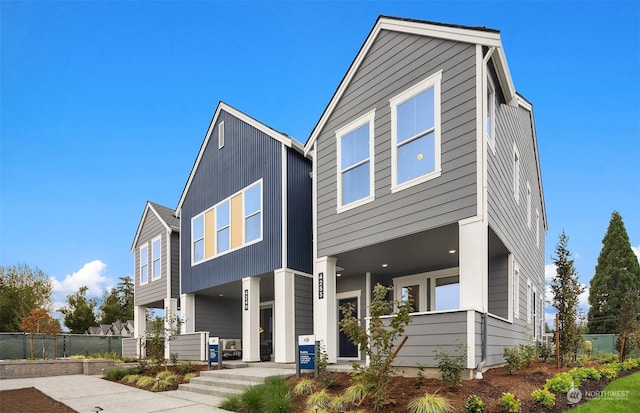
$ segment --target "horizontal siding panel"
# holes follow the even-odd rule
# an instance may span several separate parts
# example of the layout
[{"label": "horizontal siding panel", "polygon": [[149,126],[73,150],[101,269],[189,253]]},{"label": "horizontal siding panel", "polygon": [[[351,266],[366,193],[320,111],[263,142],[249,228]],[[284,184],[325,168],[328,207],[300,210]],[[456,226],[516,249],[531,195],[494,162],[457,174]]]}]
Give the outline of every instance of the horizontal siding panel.
[{"label": "horizontal siding panel", "polygon": [[[134,299],[136,305],[144,306],[164,300],[167,295],[166,265],[167,247],[166,229],[163,224],[151,210],[148,211],[143,221],[137,243],[135,246],[134,257],[135,284],[134,289],[135,294]],[[161,279],[151,280],[152,256],[151,240],[159,235],[161,236]],[[144,285],[140,285],[140,247],[144,245],[148,245],[148,283]]]},{"label": "horizontal siding panel", "polygon": [[242,337],[242,323],[241,300],[232,300],[222,297],[213,297],[196,295],[195,312],[195,331],[206,331],[210,332],[210,336],[224,338],[238,338]]}]

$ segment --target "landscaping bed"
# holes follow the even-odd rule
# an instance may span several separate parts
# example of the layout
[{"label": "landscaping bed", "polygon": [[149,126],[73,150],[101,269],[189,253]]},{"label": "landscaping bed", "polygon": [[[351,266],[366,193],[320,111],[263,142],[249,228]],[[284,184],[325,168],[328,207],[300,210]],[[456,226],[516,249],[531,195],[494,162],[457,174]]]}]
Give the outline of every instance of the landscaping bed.
[{"label": "landscaping bed", "polygon": [[[188,383],[191,378],[199,376],[200,371],[209,370],[208,365],[201,364],[181,363],[173,365],[148,366],[140,365],[136,367],[121,368],[108,371],[105,375],[105,379],[117,382],[121,384],[152,391],[164,391],[177,390],[180,384]],[[216,370],[216,367],[211,368]]]}]

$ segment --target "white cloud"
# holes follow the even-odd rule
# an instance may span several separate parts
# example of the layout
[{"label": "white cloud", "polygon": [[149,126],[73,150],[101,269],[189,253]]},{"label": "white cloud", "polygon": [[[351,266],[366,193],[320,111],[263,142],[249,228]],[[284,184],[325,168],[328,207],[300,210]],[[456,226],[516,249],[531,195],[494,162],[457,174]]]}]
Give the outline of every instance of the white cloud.
[{"label": "white cloud", "polygon": [[66,275],[64,279],[60,281],[53,277],[51,278],[52,284],[54,307],[54,311],[61,307],[55,307],[60,304],[65,305],[67,296],[76,292],[83,286],[88,286],[87,297],[98,297],[102,296],[108,285],[107,284],[111,285],[113,282],[104,275],[107,265],[98,259],[85,264],[77,271],[71,274]]},{"label": "white cloud", "polygon": [[555,264],[548,264],[546,265],[545,266],[545,283],[548,284],[552,281],[553,278],[556,274],[556,268]]}]

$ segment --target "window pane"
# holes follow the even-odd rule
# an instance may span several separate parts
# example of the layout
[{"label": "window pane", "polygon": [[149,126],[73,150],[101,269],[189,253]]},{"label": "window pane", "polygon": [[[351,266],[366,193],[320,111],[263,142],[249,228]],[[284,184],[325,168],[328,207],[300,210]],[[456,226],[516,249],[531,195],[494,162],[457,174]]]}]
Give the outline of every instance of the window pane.
[{"label": "window pane", "polygon": [[192,224],[193,228],[192,239],[194,241],[196,240],[204,237],[204,215],[201,215],[193,219]]},{"label": "window pane", "polygon": [[225,202],[219,205],[216,209],[216,228],[219,229],[223,228],[229,225],[230,216],[229,207],[229,201],[225,201]]},{"label": "window pane", "polygon": [[140,249],[140,265],[147,265],[148,261],[148,248],[146,247]]},{"label": "window pane", "polygon": [[435,290],[435,311],[458,309],[459,307],[459,276],[452,276],[450,277],[444,277],[436,279]]},{"label": "window pane", "polygon": [[342,181],[342,204],[346,205],[352,202],[366,197],[370,195],[370,170],[369,161],[342,174],[343,183]]},{"label": "window pane", "polygon": [[401,301],[403,302],[410,301],[412,308],[414,312],[420,311],[419,292],[419,285],[415,285],[411,286],[401,287]]},{"label": "window pane", "polygon": [[153,278],[159,278],[161,275],[161,271],[160,267],[161,265],[161,261],[158,259],[153,262]]},{"label": "window pane", "polygon": [[230,228],[228,227],[224,229],[217,232],[217,252],[220,253],[226,251],[230,249]]},{"label": "window pane", "polygon": [[357,163],[369,158],[369,122],[354,131],[342,137],[341,144],[341,169],[343,170]]},{"label": "window pane", "polygon": [[398,170],[397,183],[400,184],[428,173],[435,170],[435,136],[433,132],[398,147],[397,168]]},{"label": "window pane", "polygon": [[155,240],[157,241],[153,241],[152,246],[152,256],[154,260],[160,257],[160,240]]},{"label": "window pane", "polygon": [[250,242],[259,239],[261,235],[261,212],[246,219],[245,224],[245,242]]},{"label": "window pane", "polygon": [[200,239],[194,243],[193,247],[194,261],[197,262],[202,261],[204,258],[204,239]]},{"label": "window pane", "polygon": [[244,196],[244,200],[245,216],[253,214],[261,209],[261,184],[258,184],[245,191]]},{"label": "window pane", "polygon": [[144,283],[148,281],[148,267],[147,265],[143,265],[145,266],[141,267],[141,282]]},{"label": "window pane", "polygon": [[407,139],[434,127],[435,122],[434,99],[434,88],[432,87],[407,101],[397,106],[397,142],[402,143]]}]

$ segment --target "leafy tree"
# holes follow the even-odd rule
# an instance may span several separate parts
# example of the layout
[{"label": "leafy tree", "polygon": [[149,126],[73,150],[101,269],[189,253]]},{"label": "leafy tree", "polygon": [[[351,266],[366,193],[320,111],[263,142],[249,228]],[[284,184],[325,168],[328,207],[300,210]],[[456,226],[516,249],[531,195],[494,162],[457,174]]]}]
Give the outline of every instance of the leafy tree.
[{"label": "leafy tree", "polygon": [[636,309],[637,313],[637,301],[640,288],[640,265],[637,257],[631,248],[630,241],[621,216],[618,212],[614,210],[607,231],[602,241],[603,245],[599,256],[594,275],[590,283],[589,301],[591,305],[588,315],[588,326],[589,333],[620,333],[619,319],[625,295],[629,289],[635,294]]},{"label": "leafy tree", "polygon": [[110,324],[116,321],[125,321],[133,319],[134,303],[134,296],[133,283],[131,278],[127,276],[125,277],[119,277],[120,282],[117,287],[106,292],[103,298],[102,303],[99,308],[100,312],[100,320],[102,324]]},{"label": "leafy tree", "polygon": [[88,328],[97,324],[95,314],[97,303],[96,299],[87,299],[86,294],[88,290],[88,286],[83,286],[75,293],[67,296],[67,306],[59,310],[64,316],[64,323],[69,329],[71,333],[83,334]]},{"label": "leafy tree", "polygon": [[122,308],[123,319],[120,321],[133,320],[134,316],[134,286],[132,278],[128,276],[123,277],[119,277],[120,282],[118,284],[117,288],[118,294]]},{"label": "leafy tree", "polygon": [[[39,334],[43,335],[43,341],[42,346],[43,358],[45,357],[44,334],[53,334],[54,336],[60,332],[60,328],[59,321],[51,317],[48,310],[41,308],[31,309],[28,315],[23,318],[20,324],[20,329],[25,332],[29,333],[30,339],[30,355],[33,360],[34,357],[34,348],[33,339],[35,334]],[[55,357],[55,339],[54,341],[54,359]]]},{"label": "leafy tree", "polygon": [[12,266],[0,266],[0,331],[7,332],[15,332],[20,331],[20,325],[23,318],[27,316],[32,309],[47,307],[51,305],[51,295],[52,285],[50,277],[36,267],[32,268],[25,264],[19,264]]},{"label": "leafy tree", "polygon": [[553,278],[551,284],[551,288],[553,295],[552,305],[557,309],[559,321],[559,341],[561,362],[563,365],[573,358],[577,353],[580,342],[580,331],[578,325],[578,311],[579,295],[584,291],[584,287],[579,283],[576,271],[574,267],[574,262],[568,249],[568,238],[563,230],[555,249],[555,255],[552,259],[556,267],[556,274]]}]

